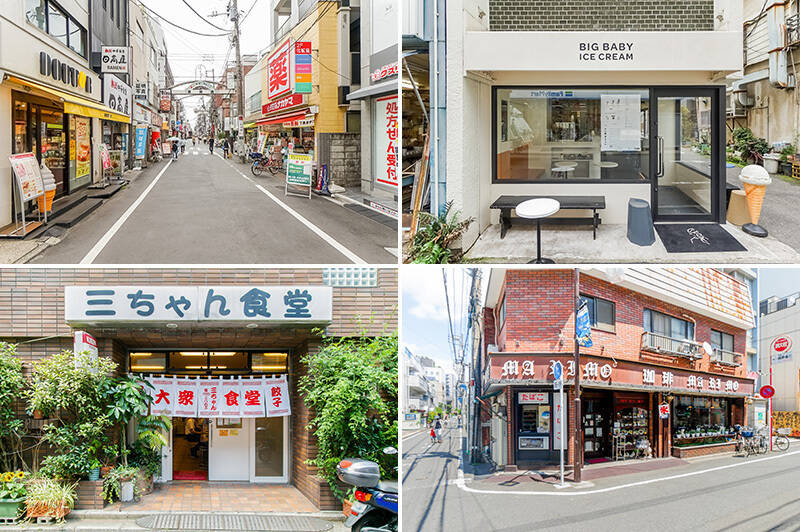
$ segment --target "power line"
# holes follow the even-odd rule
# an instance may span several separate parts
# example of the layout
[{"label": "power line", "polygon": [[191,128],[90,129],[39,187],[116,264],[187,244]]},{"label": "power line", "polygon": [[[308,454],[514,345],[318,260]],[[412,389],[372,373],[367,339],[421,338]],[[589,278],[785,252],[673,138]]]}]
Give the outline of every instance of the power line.
[{"label": "power line", "polygon": [[215,28],[219,30],[226,31],[231,31],[216,25],[207,19],[193,8],[188,2],[187,0],[182,0],[185,5],[194,13],[205,22]]},{"label": "power line", "polygon": [[170,25],[187,32],[201,36],[210,37],[228,37],[230,34],[230,32],[221,34],[213,34],[203,33],[188,29],[184,27],[170,21],[157,13],[142,3],[142,7],[156,17]]},{"label": "power line", "polygon": [[240,22],[241,25],[253,9],[258,2],[258,0],[254,0],[253,4],[251,6],[242,18]]}]

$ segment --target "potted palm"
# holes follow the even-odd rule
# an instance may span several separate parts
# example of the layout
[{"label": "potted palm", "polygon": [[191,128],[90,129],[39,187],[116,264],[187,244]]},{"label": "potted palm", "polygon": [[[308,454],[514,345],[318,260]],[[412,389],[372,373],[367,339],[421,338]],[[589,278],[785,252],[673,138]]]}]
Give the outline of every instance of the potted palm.
[{"label": "potted palm", "polygon": [[45,517],[52,517],[61,521],[75,506],[77,483],[69,484],[63,484],[55,480],[47,478],[38,478],[31,481],[27,487],[27,494],[25,500],[28,518]]},{"label": "potted palm", "polygon": [[25,473],[20,470],[15,472],[8,472],[0,475],[0,519],[18,519],[24,512],[24,504],[27,493],[24,481]]}]

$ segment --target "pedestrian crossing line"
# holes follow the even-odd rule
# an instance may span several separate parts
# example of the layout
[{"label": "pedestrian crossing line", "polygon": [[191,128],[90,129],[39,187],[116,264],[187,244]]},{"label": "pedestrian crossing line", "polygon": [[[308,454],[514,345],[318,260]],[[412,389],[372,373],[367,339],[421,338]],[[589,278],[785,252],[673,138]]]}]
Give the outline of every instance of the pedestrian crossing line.
[{"label": "pedestrian crossing line", "polygon": [[215,154],[237,172],[241,176],[256,186],[259,190],[308,228],[346,257],[352,262],[358,264],[366,264],[366,261],[361,258],[304,217],[258,183],[243,173],[231,163],[223,158],[220,154]]},{"label": "pedestrian crossing line", "polygon": [[122,215],[83,258],[79,264],[92,264],[110,241],[154,187],[174,160],[169,160],[164,167],[142,193],[129,207]]}]

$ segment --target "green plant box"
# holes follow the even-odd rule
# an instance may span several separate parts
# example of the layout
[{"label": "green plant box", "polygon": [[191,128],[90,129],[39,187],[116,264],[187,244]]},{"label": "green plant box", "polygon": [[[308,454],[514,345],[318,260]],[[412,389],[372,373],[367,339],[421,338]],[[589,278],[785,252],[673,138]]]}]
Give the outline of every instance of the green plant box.
[{"label": "green plant box", "polygon": [[25,498],[21,498],[17,499],[0,499],[0,518],[16,518],[22,515],[22,510],[24,507]]}]

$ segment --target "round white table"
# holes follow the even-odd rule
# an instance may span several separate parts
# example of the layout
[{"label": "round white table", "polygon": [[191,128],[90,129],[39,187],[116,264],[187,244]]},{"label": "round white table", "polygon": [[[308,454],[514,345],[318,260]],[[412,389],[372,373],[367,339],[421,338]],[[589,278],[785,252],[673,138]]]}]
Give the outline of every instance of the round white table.
[{"label": "round white table", "polygon": [[516,207],[516,215],[522,218],[531,219],[535,219],[537,223],[537,258],[529,263],[544,264],[551,264],[555,262],[552,259],[542,258],[541,253],[541,237],[540,220],[556,213],[560,210],[560,205],[557,200],[549,198],[539,198],[528,200],[521,203]]},{"label": "round white table", "polygon": [[609,169],[616,168],[620,165],[618,163],[609,161],[599,161],[601,162],[592,163],[596,166],[600,167],[601,171],[601,178],[606,178],[608,168]]}]

